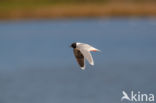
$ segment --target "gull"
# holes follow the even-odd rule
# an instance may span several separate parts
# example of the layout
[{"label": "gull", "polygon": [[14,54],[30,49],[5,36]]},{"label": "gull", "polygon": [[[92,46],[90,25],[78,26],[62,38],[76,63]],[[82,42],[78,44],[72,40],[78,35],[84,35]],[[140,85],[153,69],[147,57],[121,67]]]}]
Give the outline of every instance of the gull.
[{"label": "gull", "polygon": [[73,49],[74,54],[77,61],[81,69],[84,70],[85,68],[85,58],[89,63],[90,65],[94,65],[94,62],[92,56],[90,52],[92,51],[96,52],[101,50],[95,48],[88,44],[84,43],[75,42],[71,44],[71,46]]}]

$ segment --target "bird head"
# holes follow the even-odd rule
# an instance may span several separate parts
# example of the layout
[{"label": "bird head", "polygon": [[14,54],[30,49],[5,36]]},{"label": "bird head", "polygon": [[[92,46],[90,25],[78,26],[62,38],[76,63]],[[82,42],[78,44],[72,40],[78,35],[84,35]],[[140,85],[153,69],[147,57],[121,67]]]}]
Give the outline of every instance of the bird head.
[{"label": "bird head", "polygon": [[76,48],[76,42],[74,43],[72,43],[70,47],[75,48]]}]

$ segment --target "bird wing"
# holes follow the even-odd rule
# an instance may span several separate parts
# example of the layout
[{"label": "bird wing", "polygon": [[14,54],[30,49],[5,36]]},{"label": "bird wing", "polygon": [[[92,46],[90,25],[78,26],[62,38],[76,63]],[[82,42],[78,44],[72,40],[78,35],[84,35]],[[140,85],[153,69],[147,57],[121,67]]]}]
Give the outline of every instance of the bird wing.
[{"label": "bird wing", "polygon": [[80,48],[84,48],[88,50],[89,51],[94,51],[95,52],[100,51],[100,50],[88,44],[82,43],[77,43],[79,49]]},{"label": "bird wing", "polygon": [[88,50],[84,48],[80,48],[80,50],[84,56],[84,58],[88,60],[88,62],[92,65],[94,65],[94,62],[91,54],[89,50],[88,52]]},{"label": "bird wing", "polygon": [[[95,50],[95,48],[87,44],[81,43],[77,43],[77,48],[81,51],[84,56],[84,58],[88,60],[88,62],[92,65],[94,65],[94,62],[92,56],[90,52],[91,50]],[[96,48],[96,50],[97,50],[97,49]]]},{"label": "bird wing", "polygon": [[81,68],[81,69],[85,69],[85,66],[84,57],[80,50],[76,49],[73,50],[73,51],[76,59]]}]

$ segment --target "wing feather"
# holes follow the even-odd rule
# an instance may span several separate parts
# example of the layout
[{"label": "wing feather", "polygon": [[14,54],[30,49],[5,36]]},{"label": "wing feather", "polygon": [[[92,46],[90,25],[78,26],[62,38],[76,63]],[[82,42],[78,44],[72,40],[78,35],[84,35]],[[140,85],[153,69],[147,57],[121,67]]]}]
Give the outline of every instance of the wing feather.
[{"label": "wing feather", "polygon": [[80,50],[84,56],[84,58],[86,58],[91,65],[94,65],[94,62],[91,54],[90,51],[87,50],[83,48],[80,48]]},{"label": "wing feather", "polygon": [[73,51],[76,59],[78,63],[81,68],[81,69],[85,69],[85,66],[84,57],[80,50],[76,49],[73,50]]}]

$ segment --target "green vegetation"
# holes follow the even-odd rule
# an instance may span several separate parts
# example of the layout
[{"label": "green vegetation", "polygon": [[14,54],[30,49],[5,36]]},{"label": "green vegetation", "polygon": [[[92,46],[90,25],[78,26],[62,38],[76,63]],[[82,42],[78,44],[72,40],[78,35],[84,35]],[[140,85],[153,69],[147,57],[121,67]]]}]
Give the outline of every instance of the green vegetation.
[{"label": "green vegetation", "polygon": [[156,1],[154,0],[0,0],[0,19],[14,19],[33,18],[54,18],[73,17],[84,17],[103,16],[156,16]]}]

